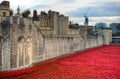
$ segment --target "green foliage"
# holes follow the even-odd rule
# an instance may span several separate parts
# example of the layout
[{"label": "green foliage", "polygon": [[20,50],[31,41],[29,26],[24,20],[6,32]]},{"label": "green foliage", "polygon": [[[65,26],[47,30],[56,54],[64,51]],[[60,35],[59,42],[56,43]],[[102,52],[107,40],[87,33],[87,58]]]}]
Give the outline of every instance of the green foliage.
[{"label": "green foliage", "polygon": [[13,14],[13,10],[11,8],[10,12],[10,16],[14,15]]},{"label": "green foliage", "polygon": [[30,10],[25,10],[22,14],[22,15],[24,18],[28,18],[30,14]]}]

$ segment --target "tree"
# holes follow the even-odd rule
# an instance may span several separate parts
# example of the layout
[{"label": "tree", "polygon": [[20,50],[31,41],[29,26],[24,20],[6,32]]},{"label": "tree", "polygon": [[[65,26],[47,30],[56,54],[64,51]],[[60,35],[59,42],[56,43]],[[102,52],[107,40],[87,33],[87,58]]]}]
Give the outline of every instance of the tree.
[{"label": "tree", "polygon": [[28,18],[30,14],[30,10],[25,10],[22,14],[22,15],[24,18]]},{"label": "tree", "polygon": [[14,15],[13,14],[13,10],[11,8],[10,12],[10,16]]}]

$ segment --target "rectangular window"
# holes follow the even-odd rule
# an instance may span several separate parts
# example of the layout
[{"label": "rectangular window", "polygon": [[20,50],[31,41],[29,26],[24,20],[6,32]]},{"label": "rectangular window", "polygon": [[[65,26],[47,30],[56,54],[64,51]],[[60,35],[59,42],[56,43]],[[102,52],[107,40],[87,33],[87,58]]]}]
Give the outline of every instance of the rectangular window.
[{"label": "rectangular window", "polygon": [[6,12],[3,12],[3,17],[6,17]]}]

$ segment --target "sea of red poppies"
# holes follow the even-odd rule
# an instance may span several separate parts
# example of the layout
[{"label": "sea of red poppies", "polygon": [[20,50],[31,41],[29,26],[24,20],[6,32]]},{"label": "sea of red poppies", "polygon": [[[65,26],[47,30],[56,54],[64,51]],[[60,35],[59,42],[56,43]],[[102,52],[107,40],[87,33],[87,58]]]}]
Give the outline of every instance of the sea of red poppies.
[{"label": "sea of red poppies", "polygon": [[120,79],[120,45],[112,45],[110,46],[103,46],[91,49],[86,50],[84,51],[78,52],[74,54],[62,57],[55,59],[49,60],[38,64],[33,67],[20,70],[17,70],[5,72],[0,72],[0,79]]}]

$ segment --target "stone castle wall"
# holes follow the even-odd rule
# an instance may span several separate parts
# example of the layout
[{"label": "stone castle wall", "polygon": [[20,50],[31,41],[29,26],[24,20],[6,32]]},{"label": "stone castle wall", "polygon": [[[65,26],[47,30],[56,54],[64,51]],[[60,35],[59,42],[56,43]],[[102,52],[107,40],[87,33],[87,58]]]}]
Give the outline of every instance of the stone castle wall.
[{"label": "stone castle wall", "polygon": [[103,45],[103,40],[102,36],[97,36],[99,37],[92,37],[85,39],[83,39],[79,37],[59,37],[45,38],[45,49],[43,55],[45,60],[53,58],[58,56],[62,56],[62,55],[74,53],[76,51],[85,50],[86,49],[95,47]]},{"label": "stone castle wall", "polygon": [[[36,59],[35,59],[37,55],[41,53],[38,53],[43,49],[42,45],[43,47],[43,38],[40,32],[33,24],[31,20],[22,18],[20,17],[7,17],[5,22],[2,22],[0,28],[1,26],[1,34],[0,36],[3,37],[3,43],[1,43],[0,51],[0,59],[1,57],[0,66],[0,70],[5,71],[7,70],[18,69],[30,66]],[[0,42],[1,42],[1,38],[0,37]]]},{"label": "stone castle wall", "polygon": [[52,36],[54,37],[44,37],[44,36],[41,31],[38,27],[39,22],[34,22],[28,19],[26,19],[19,17],[10,17],[5,21],[9,24],[5,25],[6,28],[3,28],[3,26],[0,26],[1,28],[2,34],[1,32],[1,37],[3,37],[3,43],[0,44],[0,71],[4,71],[8,70],[19,69],[27,67],[29,67],[34,63],[35,63],[53,58],[58,56],[62,56],[62,55],[74,53],[75,51],[84,50],[89,48],[93,48],[94,47],[103,45],[103,38],[102,36],[94,37],[90,37],[86,39],[82,39],[80,36],[76,37],[70,36],[65,37],[65,36],[58,37]]}]

